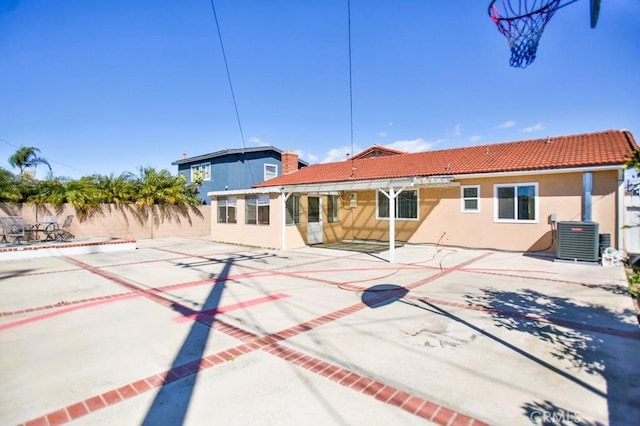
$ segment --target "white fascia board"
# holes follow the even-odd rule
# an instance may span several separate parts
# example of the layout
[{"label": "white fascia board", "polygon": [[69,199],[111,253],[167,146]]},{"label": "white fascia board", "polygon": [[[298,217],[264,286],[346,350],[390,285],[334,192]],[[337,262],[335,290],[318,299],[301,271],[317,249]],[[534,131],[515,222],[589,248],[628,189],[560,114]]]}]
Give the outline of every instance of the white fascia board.
[{"label": "white fascia board", "polygon": [[281,187],[287,192],[304,193],[320,193],[346,191],[371,190],[380,188],[401,187],[410,185],[414,178],[402,178],[400,179],[364,180],[360,181],[353,181],[333,182],[314,184],[307,184],[289,185]]},{"label": "white fascia board", "polygon": [[465,174],[454,175],[453,177],[457,180],[500,177],[521,176],[541,175],[548,174],[571,173],[593,172],[602,171],[610,171],[623,169],[623,165],[608,165],[606,166],[576,167],[577,168],[547,169],[520,171],[500,172],[487,173]]},{"label": "white fascia board", "polygon": [[280,193],[280,187],[264,187],[260,188],[254,188],[234,190],[212,191],[207,193],[207,196],[211,197],[222,196],[248,195],[261,194]]}]

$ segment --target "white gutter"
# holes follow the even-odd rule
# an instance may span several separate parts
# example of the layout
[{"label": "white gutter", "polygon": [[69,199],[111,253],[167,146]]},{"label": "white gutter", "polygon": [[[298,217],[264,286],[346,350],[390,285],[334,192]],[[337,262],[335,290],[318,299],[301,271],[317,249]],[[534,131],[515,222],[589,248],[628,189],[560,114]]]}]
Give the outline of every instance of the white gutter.
[{"label": "white gutter", "polygon": [[453,178],[457,179],[469,179],[486,178],[510,176],[540,175],[545,174],[570,173],[577,173],[590,172],[605,171],[622,170],[622,165],[608,165],[606,166],[580,167],[575,168],[553,169],[530,170],[520,171],[496,172],[486,173],[464,174],[452,175]]},{"label": "white gutter", "polygon": [[620,169],[618,173],[617,205],[617,221],[618,225],[617,228],[616,249],[620,251],[624,250],[626,253],[626,247],[622,244],[624,244],[623,240],[625,220],[624,215],[625,210],[624,202],[625,192],[626,192],[624,176],[624,169]]},{"label": "white gutter", "polygon": [[208,192],[207,196],[211,197],[220,196],[246,195],[261,194],[279,193],[282,187],[264,187],[262,188],[254,188],[233,190],[215,191]]}]

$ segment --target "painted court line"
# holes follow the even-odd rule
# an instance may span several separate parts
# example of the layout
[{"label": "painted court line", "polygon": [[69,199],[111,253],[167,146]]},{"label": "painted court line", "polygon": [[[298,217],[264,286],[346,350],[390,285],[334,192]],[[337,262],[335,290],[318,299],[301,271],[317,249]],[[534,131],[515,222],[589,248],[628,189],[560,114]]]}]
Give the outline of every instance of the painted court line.
[{"label": "painted court line", "polygon": [[256,350],[263,350],[291,363],[355,391],[374,398],[381,402],[398,407],[405,411],[440,425],[487,425],[482,422],[427,400],[330,363],[283,346],[278,343],[289,338],[364,309],[366,305],[359,303],[289,328],[269,336],[259,337],[240,329],[245,338],[253,336],[248,342],[181,365],[169,370],[133,382],[88,398],[24,423],[24,425],[49,424],[63,424],[144,393],[198,373]]},{"label": "painted court line", "polygon": [[[288,328],[271,335],[260,337],[239,328],[217,320],[212,327],[246,343],[184,364],[167,371],[162,372],[72,404],[25,423],[25,425],[46,424],[63,424],[153,389],[157,389],[164,385],[198,373],[228,360],[259,349],[275,353],[280,357],[316,374],[330,373],[327,377],[331,380],[354,390],[373,397],[384,403],[390,404],[440,425],[484,425],[484,423],[444,407],[342,368],[278,345],[282,341],[359,311],[368,307],[361,302],[339,310]],[[72,261],[76,264],[127,288],[140,290],[125,280],[78,261]],[[440,277],[491,254],[487,253],[444,271],[435,276]],[[172,305],[167,306],[163,297],[149,297],[150,299],[170,308]],[[432,281],[433,277],[412,284],[414,288]]]},{"label": "painted court line", "polygon": [[417,296],[408,298],[433,304],[458,308],[486,313],[525,319],[543,323],[551,324],[579,330],[591,331],[614,336],[628,338],[636,340],[640,340],[640,331],[630,331],[614,329],[595,325],[582,323],[556,318],[524,313],[508,310],[502,310],[463,303],[430,298],[423,296]]},{"label": "painted court line", "polygon": [[138,295],[131,293],[126,293],[106,299],[89,302],[79,305],[71,306],[42,314],[0,325],[0,331],[4,331],[16,327],[52,318],[61,315],[84,309],[90,308],[110,303],[112,303],[117,300],[122,300],[137,297]]},{"label": "painted court line", "polygon": [[233,311],[235,310],[242,309],[280,299],[289,297],[291,296],[283,293],[276,294],[240,302],[235,304],[223,306],[208,310],[196,312],[188,315],[182,315],[173,319],[176,322],[180,323],[192,320],[196,320],[201,318],[210,317],[215,315]]}]

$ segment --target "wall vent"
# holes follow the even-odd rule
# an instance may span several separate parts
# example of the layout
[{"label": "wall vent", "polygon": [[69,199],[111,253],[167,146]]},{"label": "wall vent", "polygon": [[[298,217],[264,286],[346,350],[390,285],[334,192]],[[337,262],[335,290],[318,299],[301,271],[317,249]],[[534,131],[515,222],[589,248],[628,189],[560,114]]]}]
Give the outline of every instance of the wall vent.
[{"label": "wall vent", "polygon": [[598,262],[599,258],[599,227],[597,222],[558,222],[558,233],[557,258],[562,259],[576,261],[581,261]]}]

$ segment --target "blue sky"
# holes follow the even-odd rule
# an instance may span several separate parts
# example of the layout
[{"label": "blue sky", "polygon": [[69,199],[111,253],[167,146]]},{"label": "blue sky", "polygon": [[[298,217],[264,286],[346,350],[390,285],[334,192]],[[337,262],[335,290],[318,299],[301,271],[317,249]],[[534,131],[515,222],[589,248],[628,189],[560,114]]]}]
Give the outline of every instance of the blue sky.
[{"label": "blue sky", "polygon": [[[95,0],[0,0],[0,167],[9,168],[6,160],[20,146],[36,146],[50,162],[55,176],[78,177],[89,174],[117,174],[147,166],[178,172],[172,161],[218,150],[243,147],[214,19],[209,0]],[[559,10],[549,23],[540,42],[537,60],[526,69],[510,68],[508,43],[487,15],[488,1],[351,0],[353,123],[354,152],[376,144],[412,151],[438,149],[625,128],[640,138],[640,0],[605,0],[596,29],[589,26],[589,1],[582,0]],[[347,0],[215,0],[215,4],[246,146],[268,145],[294,150],[311,163],[343,159],[351,151]]]}]

